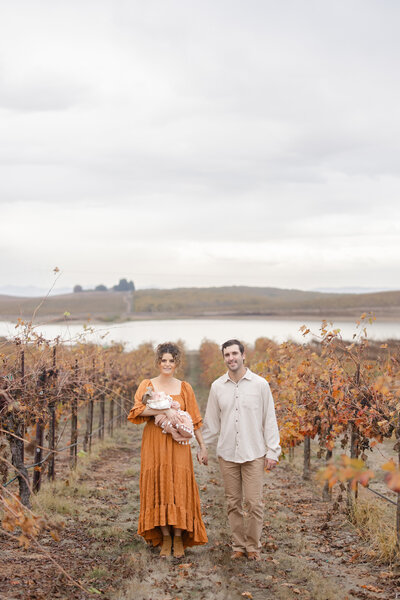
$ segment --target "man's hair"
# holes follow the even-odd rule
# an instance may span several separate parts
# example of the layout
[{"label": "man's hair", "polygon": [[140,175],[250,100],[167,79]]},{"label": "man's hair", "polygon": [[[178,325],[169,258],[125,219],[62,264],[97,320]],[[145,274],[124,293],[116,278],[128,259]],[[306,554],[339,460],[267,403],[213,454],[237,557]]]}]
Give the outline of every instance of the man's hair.
[{"label": "man's hair", "polygon": [[221,349],[222,355],[224,355],[224,349],[230,346],[234,345],[238,345],[240,351],[243,356],[245,350],[244,346],[239,340],[235,339],[230,339],[222,344]]}]

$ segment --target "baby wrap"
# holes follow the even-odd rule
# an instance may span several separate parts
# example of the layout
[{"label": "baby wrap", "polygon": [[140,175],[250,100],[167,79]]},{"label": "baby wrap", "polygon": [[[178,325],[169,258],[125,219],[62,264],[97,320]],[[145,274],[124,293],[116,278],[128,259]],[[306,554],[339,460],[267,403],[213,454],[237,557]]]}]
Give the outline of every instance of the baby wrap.
[{"label": "baby wrap", "polygon": [[158,410],[173,409],[176,413],[171,419],[164,414],[155,415],[155,424],[162,428],[164,434],[170,433],[175,441],[185,445],[190,443],[190,439],[194,437],[194,432],[192,419],[188,412],[181,410],[178,402],[173,400],[172,397],[162,392],[155,392],[151,388],[147,388],[146,392],[143,397],[143,402],[149,408]]}]

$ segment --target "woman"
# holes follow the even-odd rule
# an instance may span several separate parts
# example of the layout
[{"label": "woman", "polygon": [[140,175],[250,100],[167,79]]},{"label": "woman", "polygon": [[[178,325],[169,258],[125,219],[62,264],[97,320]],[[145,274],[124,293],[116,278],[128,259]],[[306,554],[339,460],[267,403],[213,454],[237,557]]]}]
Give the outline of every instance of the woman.
[{"label": "woman", "polygon": [[156,426],[153,417],[163,413],[173,421],[175,412],[173,409],[158,410],[149,408],[141,401],[149,386],[156,392],[165,392],[180,404],[181,409],[187,411],[192,418],[195,436],[199,444],[198,461],[202,464],[207,464],[207,453],[201,433],[202,420],[192,387],[186,381],[181,381],[174,377],[174,373],[180,362],[181,353],[177,345],[168,342],[158,345],[156,352],[156,359],[160,374],[152,379],[146,379],[141,382],[135,395],[135,403],[128,416],[128,420],[136,424],[146,423],[142,438],[140,484],[140,509],[138,533],[155,546],[161,545],[160,556],[166,557],[171,555],[173,534],[173,553],[176,558],[184,557],[184,547],[204,544],[208,541],[201,515],[199,493],[195,479],[190,445],[178,444],[169,433],[164,435],[161,428]]}]

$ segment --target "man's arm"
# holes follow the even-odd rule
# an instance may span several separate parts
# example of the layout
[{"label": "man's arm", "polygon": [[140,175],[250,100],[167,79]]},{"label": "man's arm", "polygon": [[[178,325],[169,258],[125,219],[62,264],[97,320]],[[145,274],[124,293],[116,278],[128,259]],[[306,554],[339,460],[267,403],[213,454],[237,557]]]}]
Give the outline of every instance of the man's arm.
[{"label": "man's arm", "polygon": [[207,404],[205,417],[204,420],[204,424],[202,432],[203,436],[204,443],[208,445],[217,439],[220,431],[220,411],[214,385],[214,383],[211,387]]},{"label": "man's arm", "polygon": [[262,386],[263,408],[263,427],[264,439],[267,450],[266,457],[266,467],[271,469],[278,460],[281,453],[279,430],[276,417],[273,398],[268,382],[267,384]]}]

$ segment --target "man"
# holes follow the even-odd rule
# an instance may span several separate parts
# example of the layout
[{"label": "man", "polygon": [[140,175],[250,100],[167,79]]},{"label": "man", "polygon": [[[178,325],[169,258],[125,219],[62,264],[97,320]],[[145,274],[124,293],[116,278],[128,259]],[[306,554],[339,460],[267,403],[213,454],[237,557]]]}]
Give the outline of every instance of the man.
[{"label": "man", "polygon": [[[250,371],[244,364],[245,356],[243,344],[234,338],[222,344],[222,353],[228,372],[213,382],[209,395],[204,424],[203,435],[205,444],[209,444],[219,436],[217,447],[217,454],[225,489],[228,517],[232,533],[232,560],[246,557],[253,560],[260,560],[261,537],[263,521],[263,502],[262,493],[264,468],[271,471],[276,465],[281,451],[279,435],[273,400],[269,385],[265,379]],[[201,450],[200,461],[207,464],[207,453]],[[242,513],[243,498],[246,505],[246,516]]]}]

